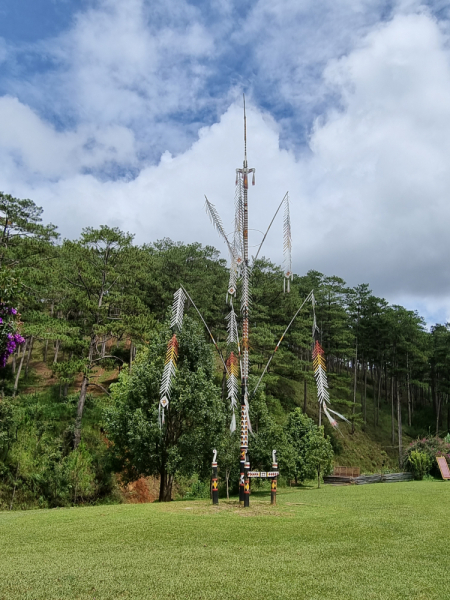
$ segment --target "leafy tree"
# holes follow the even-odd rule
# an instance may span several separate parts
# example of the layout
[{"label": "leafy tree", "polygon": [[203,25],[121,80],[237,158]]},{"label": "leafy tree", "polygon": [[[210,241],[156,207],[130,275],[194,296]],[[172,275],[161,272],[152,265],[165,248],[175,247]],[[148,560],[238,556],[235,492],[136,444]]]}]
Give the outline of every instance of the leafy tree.
[{"label": "leafy tree", "polygon": [[81,425],[88,386],[97,385],[91,381],[92,369],[95,363],[108,357],[104,353],[105,339],[109,336],[122,334],[124,330],[120,314],[145,313],[145,307],[138,297],[139,286],[138,281],[145,266],[141,251],[132,245],[133,236],[116,228],[102,226],[98,229],[84,228],[80,241],[65,240],[61,252],[61,281],[63,288],[60,295],[61,300],[58,307],[76,327],[76,336],[86,341],[82,350],[84,363],[82,384],[77,409],[74,436],[74,448],[79,445],[81,438]]},{"label": "leafy tree", "polygon": [[291,473],[295,480],[296,485],[299,481],[303,482],[307,479],[312,479],[315,475],[315,467],[309,460],[309,452],[310,434],[318,428],[313,421],[298,408],[289,414],[285,429],[288,441],[292,448],[294,457]]},{"label": "leafy tree", "polygon": [[19,297],[19,283],[9,270],[5,270],[0,273],[0,368],[5,367],[8,357],[15,351],[16,347],[24,341],[23,337],[19,334],[19,319],[16,307]]},{"label": "leafy tree", "polygon": [[150,341],[149,347],[139,352],[131,373],[122,371],[118,383],[111,386],[113,405],[106,411],[105,418],[108,438],[113,442],[112,451],[116,468],[122,470],[125,480],[132,481],[142,476],[155,475],[160,477],[159,501],[170,501],[174,477],[177,472],[187,477],[197,472],[202,477],[209,477],[212,452],[225,426],[225,405],[220,398],[220,391],[214,383],[214,364],[211,347],[205,340],[202,329],[187,315],[182,329],[178,336],[179,346],[178,366],[172,387],[170,404],[162,430],[158,424],[159,392],[167,344],[171,334],[167,327]]},{"label": "leafy tree", "polygon": [[0,191],[0,268],[35,265],[40,257],[47,255],[50,242],[58,238],[55,225],[43,225],[41,215],[44,210],[28,199],[18,199]]},{"label": "leafy tree", "polygon": [[314,469],[317,474],[318,482],[318,487],[320,487],[320,479],[321,475],[326,475],[330,473],[332,469],[333,451],[329,438],[324,436],[323,426],[310,430],[308,437],[307,461]]},{"label": "leafy tree", "polygon": [[226,496],[229,500],[230,484],[230,479],[232,483],[231,488],[236,487],[237,485],[239,474],[239,460],[240,442],[239,431],[238,429],[231,434],[227,428],[223,432],[219,442],[216,447],[218,451],[218,459],[219,473],[225,481],[226,489]]}]

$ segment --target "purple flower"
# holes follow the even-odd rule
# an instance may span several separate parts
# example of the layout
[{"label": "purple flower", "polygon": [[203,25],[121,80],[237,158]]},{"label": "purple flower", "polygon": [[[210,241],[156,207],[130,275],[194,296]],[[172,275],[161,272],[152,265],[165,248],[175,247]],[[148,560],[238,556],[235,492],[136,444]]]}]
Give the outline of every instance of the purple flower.
[{"label": "purple flower", "polygon": [[17,310],[15,308],[11,308],[10,311],[11,314],[15,315],[17,314]]}]

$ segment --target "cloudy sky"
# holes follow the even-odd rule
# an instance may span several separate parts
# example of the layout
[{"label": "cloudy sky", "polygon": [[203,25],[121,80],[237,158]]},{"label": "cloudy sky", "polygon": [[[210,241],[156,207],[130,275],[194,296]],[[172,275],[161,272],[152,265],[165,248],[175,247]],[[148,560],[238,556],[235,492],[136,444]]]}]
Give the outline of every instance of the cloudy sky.
[{"label": "cloudy sky", "polygon": [[[2,0],[0,11],[0,190],[21,197],[29,197],[45,209],[45,220],[57,224],[63,237],[77,237],[84,226],[109,224],[135,233],[139,243],[166,237],[187,242],[198,241],[224,249],[204,213],[204,193],[216,205],[228,229],[232,227],[235,168],[242,164],[242,92],[247,97],[249,166],[256,167],[256,185],[250,196],[252,243],[257,244],[284,192],[290,192],[295,272],[301,274],[311,269],[342,277],[350,284],[369,283],[374,293],[418,311],[430,322],[450,320],[450,9],[448,1],[389,0],[214,0]],[[282,262],[282,221],[275,222],[263,252],[277,262]]]}]

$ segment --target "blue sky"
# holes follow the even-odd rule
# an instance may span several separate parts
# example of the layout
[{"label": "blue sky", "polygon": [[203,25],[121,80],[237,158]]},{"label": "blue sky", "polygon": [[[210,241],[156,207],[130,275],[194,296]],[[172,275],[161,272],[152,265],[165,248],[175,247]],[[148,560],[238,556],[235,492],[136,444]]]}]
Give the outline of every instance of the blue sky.
[{"label": "blue sky", "polygon": [[[225,222],[232,222],[234,170],[242,161],[242,93],[247,94],[249,125],[249,160],[257,170],[257,185],[253,191],[253,228],[264,230],[285,190],[290,190],[295,270],[300,273],[312,268],[342,277],[353,285],[367,281],[377,295],[421,311],[429,322],[450,319],[450,283],[448,227],[450,220],[450,98],[449,7],[447,2],[344,0],[272,0],[203,2],[127,0],[40,0],[15,2],[3,0],[0,11],[0,190],[22,197],[29,197],[44,208],[46,218],[56,223],[64,236],[76,237],[85,225],[111,224],[133,231],[140,243],[162,237],[220,245],[204,216],[202,197],[205,193],[217,206]],[[267,241],[266,254],[281,263],[281,223]]]}]

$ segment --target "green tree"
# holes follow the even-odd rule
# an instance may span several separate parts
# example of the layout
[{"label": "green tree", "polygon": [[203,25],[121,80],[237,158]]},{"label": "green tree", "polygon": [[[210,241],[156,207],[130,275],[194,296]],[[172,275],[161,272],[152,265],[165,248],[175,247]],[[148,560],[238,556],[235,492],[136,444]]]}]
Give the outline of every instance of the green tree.
[{"label": "green tree", "polygon": [[171,499],[174,476],[177,472],[187,477],[195,473],[206,479],[210,474],[212,451],[220,437],[225,425],[225,406],[220,397],[220,390],[214,383],[214,363],[211,346],[206,342],[202,330],[196,322],[186,315],[182,330],[178,335],[179,349],[178,366],[172,387],[170,403],[162,430],[158,424],[159,392],[167,343],[170,338],[170,330],[166,327],[150,341],[149,347],[138,353],[132,373],[122,371],[118,383],[111,386],[113,404],[105,413],[108,438],[113,442],[112,451],[116,469],[121,470],[126,480],[131,481],[151,475],[160,477],[160,501],[167,501]]},{"label": "green tree", "polygon": [[231,488],[236,487],[239,475],[239,458],[240,444],[239,431],[237,430],[231,434],[227,427],[222,434],[219,442],[216,447],[218,451],[217,459],[219,468],[219,474],[224,481],[225,479],[226,491],[226,496],[229,500],[230,486],[230,479],[231,481]]},{"label": "green tree", "polygon": [[37,263],[42,256],[46,257],[48,253],[49,243],[58,238],[55,225],[43,225],[41,215],[44,210],[28,199],[18,199],[0,191],[0,267],[21,267]]},{"label": "green tree", "polygon": [[310,434],[318,428],[307,415],[303,414],[300,408],[297,408],[289,414],[285,429],[288,441],[293,450],[293,454],[292,475],[295,479],[295,483],[302,482],[315,476],[315,467],[309,460],[309,453]]},{"label": "green tree", "polygon": [[308,433],[307,448],[307,454],[306,452],[307,461],[315,471],[317,473],[318,483],[318,487],[320,487],[320,479],[321,475],[326,475],[330,473],[332,469],[333,451],[331,443],[329,438],[324,436],[323,426],[313,429]]},{"label": "green tree", "polygon": [[[77,410],[74,434],[74,448],[79,445],[81,438],[81,425],[88,386],[99,385],[91,381],[92,369],[95,363],[109,357],[105,352],[106,340],[110,337],[122,335],[124,331],[123,315],[137,314],[146,315],[146,309],[139,297],[139,282],[142,278],[145,267],[145,261],[141,251],[132,244],[133,236],[116,228],[102,226],[98,229],[88,228],[83,230],[80,241],[65,240],[61,250],[60,271],[60,278],[62,289],[59,295],[61,301],[57,307],[76,328],[76,336],[85,342],[81,350],[81,356],[84,360],[83,376]],[[149,316],[148,323],[152,322]]]}]

